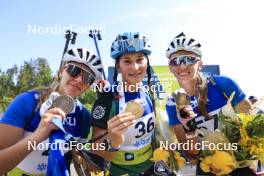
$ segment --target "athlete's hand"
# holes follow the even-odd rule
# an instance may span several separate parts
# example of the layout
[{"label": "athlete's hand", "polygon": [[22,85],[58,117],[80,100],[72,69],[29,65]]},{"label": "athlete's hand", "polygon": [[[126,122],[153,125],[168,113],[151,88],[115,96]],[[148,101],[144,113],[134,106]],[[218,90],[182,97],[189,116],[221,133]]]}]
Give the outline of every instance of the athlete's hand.
[{"label": "athlete's hand", "polygon": [[99,90],[99,91],[103,91],[104,89],[110,85],[110,83],[106,80],[98,80],[100,81],[96,81],[97,87]]},{"label": "athlete's hand", "polygon": [[50,133],[54,130],[58,130],[58,127],[52,123],[54,122],[50,121],[53,119],[51,118],[60,118],[58,119],[62,120],[64,119],[66,115],[61,109],[57,108],[52,108],[45,112],[42,117],[38,127],[33,134],[34,135],[35,135],[38,140],[37,142],[40,142],[46,139],[50,136]]},{"label": "athlete's hand", "polygon": [[251,172],[257,173],[258,167],[258,162],[261,162],[257,160],[252,160],[250,165],[249,168],[253,171]]},{"label": "athlete's hand", "polygon": [[131,113],[121,113],[115,116],[107,122],[108,130],[108,135],[111,141],[111,143],[112,147],[117,148],[121,147],[120,146],[124,141],[124,134],[128,129],[135,121],[135,116]]},{"label": "athlete's hand", "polygon": [[[190,127],[186,124],[193,119],[198,115],[194,113],[192,108],[189,104],[188,106],[180,107],[180,109],[178,108],[176,108],[177,112],[177,116],[182,125],[187,129],[190,129]],[[185,117],[182,115],[186,115]]]}]

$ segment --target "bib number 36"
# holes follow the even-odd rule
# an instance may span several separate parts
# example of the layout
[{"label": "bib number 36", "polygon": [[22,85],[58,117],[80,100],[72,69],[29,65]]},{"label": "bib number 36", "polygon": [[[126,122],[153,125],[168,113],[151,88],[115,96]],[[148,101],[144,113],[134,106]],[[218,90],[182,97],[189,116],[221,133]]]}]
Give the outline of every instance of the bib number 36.
[{"label": "bib number 36", "polygon": [[149,118],[146,125],[143,121],[139,121],[135,126],[135,129],[138,129],[139,134],[134,137],[139,138],[143,136],[146,132],[149,133],[153,130],[155,125],[154,122],[153,117]]}]

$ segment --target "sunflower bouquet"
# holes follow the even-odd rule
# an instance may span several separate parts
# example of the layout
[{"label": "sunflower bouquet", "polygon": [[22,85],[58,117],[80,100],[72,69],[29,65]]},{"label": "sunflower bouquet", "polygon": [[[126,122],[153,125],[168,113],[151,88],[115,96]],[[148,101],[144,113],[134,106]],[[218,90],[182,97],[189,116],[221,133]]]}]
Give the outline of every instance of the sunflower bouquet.
[{"label": "sunflower bouquet", "polygon": [[242,113],[236,114],[230,103],[228,103],[226,107],[222,110],[222,114],[219,119],[221,124],[220,128],[225,135],[231,143],[237,143],[238,147],[234,152],[236,159],[241,164],[246,162],[242,161],[258,159],[264,162],[264,114],[257,114],[255,108],[249,113]]},{"label": "sunflower bouquet", "polygon": [[100,171],[96,172],[90,172],[90,176],[109,176],[110,175],[109,171],[103,172],[105,171]]},{"label": "sunflower bouquet", "polygon": [[[231,144],[226,136],[219,130],[215,130],[217,131],[210,132],[206,130],[203,130],[204,135],[203,140],[209,144],[214,147],[209,147],[209,145],[205,146],[201,152],[201,159],[200,168],[205,172],[210,172],[216,175],[226,175],[230,173],[239,166],[235,158],[234,153],[231,147],[232,147]],[[219,144],[221,144],[220,148]]]},{"label": "sunflower bouquet", "polygon": [[257,111],[255,107],[253,109],[250,113],[241,113],[237,114],[234,110],[231,104],[234,94],[234,92],[230,97],[226,106],[222,108],[219,118],[219,127],[217,131],[206,133],[203,140],[216,144],[225,143],[232,147],[231,148],[219,150],[212,150],[206,149],[202,151],[202,155],[200,167],[205,172],[211,172],[217,175],[225,175],[231,173],[234,169],[239,168],[247,167],[251,165],[254,161],[259,160],[264,161],[264,114],[256,114]]}]

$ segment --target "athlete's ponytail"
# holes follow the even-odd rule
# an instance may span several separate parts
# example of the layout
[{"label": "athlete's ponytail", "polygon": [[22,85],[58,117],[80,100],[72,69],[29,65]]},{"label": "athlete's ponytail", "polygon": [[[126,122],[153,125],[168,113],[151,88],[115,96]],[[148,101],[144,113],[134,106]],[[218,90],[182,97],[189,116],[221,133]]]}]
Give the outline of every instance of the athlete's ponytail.
[{"label": "athlete's ponytail", "polygon": [[198,106],[199,110],[201,113],[205,118],[205,119],[209,120],[210,118],[210,117],[207,111],[206,112],[206,107],[207,103],[208,93],[207,80],[202,76],[200,72],[199,72],[196,79],[196,96],[198,99]]},{"label": "athlete's ponytail", "polygon": [[155,92],[153,92],[151,82],[151,76],[152,78],[151,72],[151,68],[149,60],[149,59],[146,55],[147,61],[147,75],[148,81],[147,79],[149,91],[151,95],[151,99],[153,107],[155,113],[156,115],[155,108],[155,101],[154,97],[155,98],[154,96]]}]

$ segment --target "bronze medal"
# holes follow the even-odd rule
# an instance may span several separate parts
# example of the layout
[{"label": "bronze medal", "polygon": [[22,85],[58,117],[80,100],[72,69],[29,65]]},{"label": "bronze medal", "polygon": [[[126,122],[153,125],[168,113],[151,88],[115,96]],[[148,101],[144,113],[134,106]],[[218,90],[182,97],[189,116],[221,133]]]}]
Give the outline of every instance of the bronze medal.
[{"label": "bronze medal", "polygon": [[181,108],[186,106],[190,104],[190,97],[185,93],[178,93],[173,95],[175,100],[176,106],[178,109],[182,109]]}]

